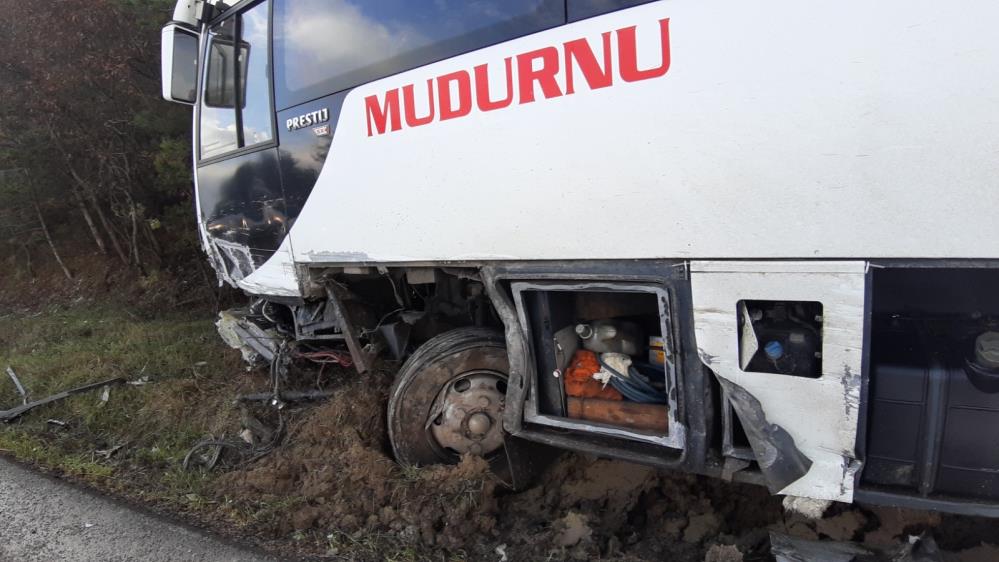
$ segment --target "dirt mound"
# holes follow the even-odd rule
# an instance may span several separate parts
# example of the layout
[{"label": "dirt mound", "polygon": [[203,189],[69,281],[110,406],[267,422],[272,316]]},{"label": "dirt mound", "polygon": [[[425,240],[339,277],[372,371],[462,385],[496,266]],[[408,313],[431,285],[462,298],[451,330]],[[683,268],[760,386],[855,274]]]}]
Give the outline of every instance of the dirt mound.
[{"label": "dirt mound", "polygon": [[[403,469],[390,458],[384,411],[391,375],[381,373],[360,378],[351,375],[328,403],[285,415],[288,431],[284,445],[269,456],[220,478],[218,497],[242,505],[257,533],[275,540],[301,534],[323,543],[326,553],[349,552],[356,558],[359,550],[374,559],[407,549],[429,554],[443,550],[475,558],[500,558],[499,551],[514,559],[582,559],[594,557],[621,559],[660,557],[667,552],[673,560],[702,560],[721,533],[762,528],[780,519],[780,502],[756,487],[739,487],[742,493],[733,494],[729,484],[687,475],[664,473],[648,467],[569,453],[563,455],[545,472],[538,485],[517,494],[503,488],[489,472],[486,461],[468,456],[459,465]],[[751,548],[766,537],[758,536],[742,547]],[[738,537],[732,535],[727,542],[735,546]]]},{"label": "dirt mound", "polygon": [[[450,557],[493,560],[633,560],[666,559],[682,562],[768,560],[770,530],[804,539],[849,540],[890,544],[909,533],[940,526],[940,516],[918,517],[893,510],[869,510],[855,506],[834,506],[818,521],[782,511],[781,498],[770,496],[766,489],[571,453],[561,454],[532,488],[515,494],[499,485],[483,460],[468,456],[459,465],[409,469],[398,467],[390,457],[384,411],[391,374],[379,373],[362,377],[347,373],[335,397],[323,404],[284,414],[289,429],[283,446],[258,462],[222,476],[218,496],[245,512],[250,527],[285,550],[292,536],[304,553],[353,559],[439,559]],[[959,548],[974,546],[977,542],[963,541]]]},{"label": "dirt mound", "polygon": [[339,389],[336,397],[291,424],[285,447],[247,468],[224,475],[220,488],[220,496],[238,496],[267,504],[290,504],[288,509],[275,512],[273,519],[261,522],[260,528],[279,537],[297,531],[325,532],[331,541],[378,537],[386,544],[371,546],[376,550],[394,545],[435,546],[453,550],[463,548],[470,538],[492,531],[496,524],[495,479],[488,473],[488,464],[482,459],[468,457],[456,466],[431,467],[423,469],[402,469],[389,458],[383,406],[389,381],[384,375],[351,382]]},{"label": "dirt mound", "polygon": [[701,562],[708,552],[749,552],[765,548],[766,533],[761,530],[781,520],[780,501],[768,495],[765,489],[738,485],[680,473],[665,472],[627,463],[575,454],[565,454],[547,471],[539,485],[522,493],[502,496],[500,504],[500,531],[514,559],[531,559],[540,556],[555,559],[584,559],[597,558],[613,560],[664,559]]}]

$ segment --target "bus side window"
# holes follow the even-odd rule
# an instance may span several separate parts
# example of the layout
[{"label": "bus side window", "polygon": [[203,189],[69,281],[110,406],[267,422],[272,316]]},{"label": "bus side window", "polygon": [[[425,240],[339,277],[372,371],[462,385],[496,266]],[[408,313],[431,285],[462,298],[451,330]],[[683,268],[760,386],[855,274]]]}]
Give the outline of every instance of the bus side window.
[{"label": "bus side window", "polygon": [[273,119],[268,60],[268,1],[264,1],[210,29],[200,121],[201,159],[207,159],[220,156],[236,150],[267,142],[273,140]]},{"label": "bus side window", "polygon": [[573,22],[615,11],[647,3],[653,0],[567,0],[566,4],[568,21]]},{"label": "bus side window", "polygon": [[273,140],[273,118],[268,58],[269,13],[268,2],[261,2],[240,15],[241,44],[246,46],[240,53],[242,92],[242,128],[243,146],[251,146]]},{"label": "bus side window", "polygon": [[204,88],[200,118],[200,145],[202,159],[212,158],[239,148],[236,126],[235,93],[235,69],[233,47],[236,38],[235,19],[232,18],[210,30],[206,69],[203,84]]},{"label": "bus side window", "polygon": [[439,0],[386,0],[378,2],[367,0],[274,0],[274,51],[277,106],[281,110],[410,69],[564,24],[565,20],[565,0],[477,0],[473,2],[443,2]]}]

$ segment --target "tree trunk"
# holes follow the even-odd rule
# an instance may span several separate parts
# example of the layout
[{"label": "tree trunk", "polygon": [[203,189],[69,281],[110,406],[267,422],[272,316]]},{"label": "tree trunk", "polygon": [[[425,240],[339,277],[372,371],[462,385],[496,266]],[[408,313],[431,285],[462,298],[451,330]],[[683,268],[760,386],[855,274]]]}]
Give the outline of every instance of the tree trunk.
[{"label": "tree trunk", "polygon": [[26,262],[26,267],[28,274],[31,279],[35,279],[35,275],[34,270],[32,266],[32,259],[30,250],[27,244],[22,244],[22,248],[25,254]]},{"label": "tree trunk", "polygon": [[94,194],[88,191],[88,196],[94,208],[99,220],[109,239],[115,252],[124,264],[128,264],[129,261],[107,217]]},{"label": "tree trunk", "polygon": [[137,210],[134,201],[128,195],[130,209],[129,213],[131,221],[131,234],[130,238],[131,248],[131,254],[134,259],[135,266],[142,271],[143,269],[139,253],[139,232]]},{"label": "tree trunk", "polygon": [[122,177],[122,185],[121,190],[127,201],[129,208],[129,213],[131,224],[131,233],[130,237],[131,247],[131,254],[134,259],[135,265],[144,276],[145,271],[139,255],[139,238],[140,234],[138,214],[139,210],[131,194],[131,190],[133,183],[130,161],[126,152],[118,154],[121,164],[120,166],[114,165],[115,159],[112,157],[112,166],[117,169],[117,173]]},{"label": "tree trunk", "polygon": [[70,155],[62,145],[59,137],[56,133],[51,121],[48,124],[51,137],[64,158],[66,167],[75,181],[91,203],[106,234],[115,252],[124,264],[128,264],[128,258],[122,249],[121,245],[115,234],[110,224],[106,215],[103,211],[96,196],[90,186],[77,172],[72,163],[72,159]]},{"label": "tree trunk", "polygon": [[148,242],[149,242],[155,257],[158,263],[162,263],[162,252],[161,247],[151,226],[150,226],[148,221],[143,221],[142,229]]},{"label": "tree trunk", "polygon": [[64,263],[52,239],[40,207],[36,201],[33,201],[35,210],[43,233],[56,261],[61,268],[67,279],[72,281],[73,277],[71,273]]},{"label": "tree trunk", "polygon": [[78,189],[72,189],[73,194],[78,208],[81,212],[98,248],[103,255],[107,255],[107,249],[104,242],[97,229],[92,216],[86,204],[86,202],[80,193]]}]

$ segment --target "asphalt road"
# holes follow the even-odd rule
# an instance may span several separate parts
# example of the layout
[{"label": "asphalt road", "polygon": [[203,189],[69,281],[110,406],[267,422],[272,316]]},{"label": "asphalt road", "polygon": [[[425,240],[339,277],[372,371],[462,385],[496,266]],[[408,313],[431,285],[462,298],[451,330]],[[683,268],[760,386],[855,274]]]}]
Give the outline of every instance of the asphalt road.
[{"label": "asphalt road", "polygon": [[186,526],[176,524],[39,474],[0,458],[0,562],[39,562],[62,561],[82,562],[164,561],[176,562],[197,561],[272,562],[277,560],[206,535]]}]

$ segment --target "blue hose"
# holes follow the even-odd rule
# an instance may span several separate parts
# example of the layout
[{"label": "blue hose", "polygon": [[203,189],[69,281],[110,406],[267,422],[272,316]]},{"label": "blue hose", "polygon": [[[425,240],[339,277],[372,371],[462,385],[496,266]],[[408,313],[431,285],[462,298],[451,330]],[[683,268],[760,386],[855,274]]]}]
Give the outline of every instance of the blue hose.
[{"label": "blue hose", "polygon": [[[610,382],[611,386],[617,390],[628,400],[634,402],[652,404],[667,404],[667,396],[665,392],[654,387],[647,376],[639,371],[634,364],[629,367],[628,376],[623,375],[611,367],[598,356],[598,360],[601,366],[612,375]],[[661,373],[665,380],[665,368],[650,364],[641,365],[647,370],[654,370]]]}]

